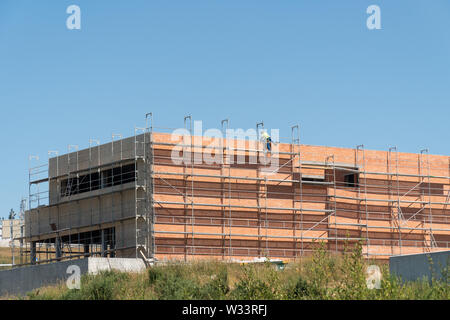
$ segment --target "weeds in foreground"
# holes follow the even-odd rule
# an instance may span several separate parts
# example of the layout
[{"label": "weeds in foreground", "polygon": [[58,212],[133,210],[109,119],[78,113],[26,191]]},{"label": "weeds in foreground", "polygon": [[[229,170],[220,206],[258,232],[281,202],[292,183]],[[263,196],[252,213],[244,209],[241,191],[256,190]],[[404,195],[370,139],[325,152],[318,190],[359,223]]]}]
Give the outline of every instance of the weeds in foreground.
[{"label": "weeds in foreground", "polygon": [[399,279],[390,275],[386,265],[380,265],[382,276],[379,289],[368,289],[366,282],[366,269],[369,264],[363,257],[361,244],[357,242],[351,250],[347,248],[342,256],[334,255],[327,251],[324,244],[319,244],[312,257],[301,262],[289,264],[284,270],[278,270],[270,263],[240,265],[215,262],[172,263],[149,268],[144,274],[128,274],[111,271],[94,275],[84,275],[81,280],[81,289],[69,290],[62,284],[33,291],[25,299],[111,300],[116,299],[167,299],[210,300],[233,299],[247,300],[260,299],[336,299],[340,300],[385,299],[433,299],[450,300],[450,287],[448,267],[443,268],[441,281],[436,279],[411,282],[403,282]]}]

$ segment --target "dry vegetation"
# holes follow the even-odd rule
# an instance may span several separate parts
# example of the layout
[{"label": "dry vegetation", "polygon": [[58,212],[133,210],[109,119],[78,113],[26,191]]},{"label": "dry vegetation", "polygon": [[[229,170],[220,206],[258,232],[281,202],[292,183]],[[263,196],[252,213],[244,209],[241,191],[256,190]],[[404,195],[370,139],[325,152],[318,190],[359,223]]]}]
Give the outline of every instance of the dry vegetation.
[{"label": "dry vegetation", "polygon": [[337,257],[328,253],[323,247],[319,247],[312,257],[301,262],[289,264],[284,270],[277,270],[271,263],[241,265],[216,262],[200,262],[185,264],[179,263],[149,268],[145,273],[133,274],[114,272],[106,272],[96,276],[88,275],[82,276],[81,290],[68,290],[64,284],[33,291],[22,299],[71,299],[81,300],[142,299],[169,299],[173,300],[184,299],[202,300],[239,299],[245,300],[262,299],[359,299],[450,299],[449,272],[444,270],[444,279],[439,281],[433,279],[431,283],[425,280],[408,283],[404,283],[389,275],[387,265],[380,265],[383,273],[380,289],[369,290],[366,285],[366,267],[368,263],[361,255],[361,245],[344,255]]},{"label": "dry vegetation", "polygon": [[[0,247],[0,264],[11,264],[12,262],[12,253],[11,248],[8,248]],[[15,262],[18,263],[19,263],[20,258],[19,251],[17,248],[15,251]],[[8,267],[0,267],[0,270],[10,268]]]}]

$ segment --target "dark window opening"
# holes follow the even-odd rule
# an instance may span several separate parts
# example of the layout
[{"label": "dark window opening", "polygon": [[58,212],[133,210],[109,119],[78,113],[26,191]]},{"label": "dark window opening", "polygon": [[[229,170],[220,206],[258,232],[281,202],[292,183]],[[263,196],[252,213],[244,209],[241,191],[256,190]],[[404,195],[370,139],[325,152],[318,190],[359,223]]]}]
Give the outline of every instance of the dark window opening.
[{"label": "dark window opening", "polygon": [[121,178],[122,176],[122,184],[126,183],[133,182],[136,180],[136,175],[135,164],[129,164],[131,165],[126,165],[122,167]]},{"label": "dark window opening", "polygon": [[346,187],[358,187],[358,174],[349,174],[344,176],[344,182]]},{"label": "dark window opening", "polygon": [[112,179],[111,184],[114,186],[119,185],[122,183],[122,179],[123,167],[117,167],[112,170]]},{"label": "dark window opening", "polygon": [[81,175],[77,177],[66,179],[61,181],[61,196],[64,197],[77,194],[115,186],[135,181],[136,174],[135,169],[135,164],[129,164],[110,169],[106,169],[101,171],[90,174]]},{"label": "dark window opening", "polygon": [[79,181],[79,188],[78,193],[86,192],[86,190],[90,190],[90,184],[91,176],[89,175],[82,175],[84,176],[80,176]]},{"label": "dark window opening", "polygon": [[91,174],[91,182],[90,180],[92,190],[95,190],[100,189],[100,176],[98,172]]},{"label": "dark window opening", "polygon": [[[38,250],[35,252],[39,255],[46,255],[50,259],[58,259],[63,258],[67,259],[74,258],[78,259],[82,256],[92,256],[115,257],[116,253],[116,232],[115,227],[100,230],[96,230],[80,233],[60,236],[58,239],[52,238],[46,240],[40,244],[47,244],[46,250]],[[57,229],[55,225],[51,223],[53,231]]]},{"label": "dark window opening", "polygon": [[113,172],[112,168],[101,172],[102,179],[102,183],[101,188],[105,188],[110,187],[112,186]]}]

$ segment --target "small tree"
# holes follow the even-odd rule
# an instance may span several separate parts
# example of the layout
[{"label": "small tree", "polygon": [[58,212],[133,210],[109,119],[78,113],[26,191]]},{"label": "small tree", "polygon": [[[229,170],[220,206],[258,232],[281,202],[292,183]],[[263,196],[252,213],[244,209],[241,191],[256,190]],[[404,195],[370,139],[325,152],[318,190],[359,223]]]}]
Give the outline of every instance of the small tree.
[{"label": "small tree", "polygon": [[15,218],[15,213],[13,209],[11,209],[9,214],[8,219],[10,219],[11,220]]}]

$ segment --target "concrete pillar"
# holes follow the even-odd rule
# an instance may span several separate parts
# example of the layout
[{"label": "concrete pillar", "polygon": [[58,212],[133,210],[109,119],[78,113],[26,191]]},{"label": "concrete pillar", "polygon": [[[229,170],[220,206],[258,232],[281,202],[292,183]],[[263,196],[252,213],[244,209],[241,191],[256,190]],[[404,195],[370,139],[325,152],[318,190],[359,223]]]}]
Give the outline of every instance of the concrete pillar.
[{"label": "concrete pillar", "polygon": [[60,238],[58,237],[56,237],[55,242],[55,255],[56,259],[60,259],[62,255],[61,254],[61,247]]},{"label": "concrete pillar", "polygon": [[35,264],[36,262],[36,242],[32,241],[34,242],[31,242],[30,253],[30,262],[31,264]]},{"label": "concrete pillar", "polygon": [[106,257],[107,255],[107,246],[106,235],[106,231],[107,230],[103,229],[101,231],[101,255],[102,257]]},{"label": "concrete pillar", "polygon": [[90,252],[90,245],[87,243],[85,243],[84,246],[84,252],[86,258],[89,254]]},{"label": "concrete pillar", "polygon": [[111,234],[110,251],[110,257],[113,258],[115,257],[115,242],[114,229],[111,230]]}]

